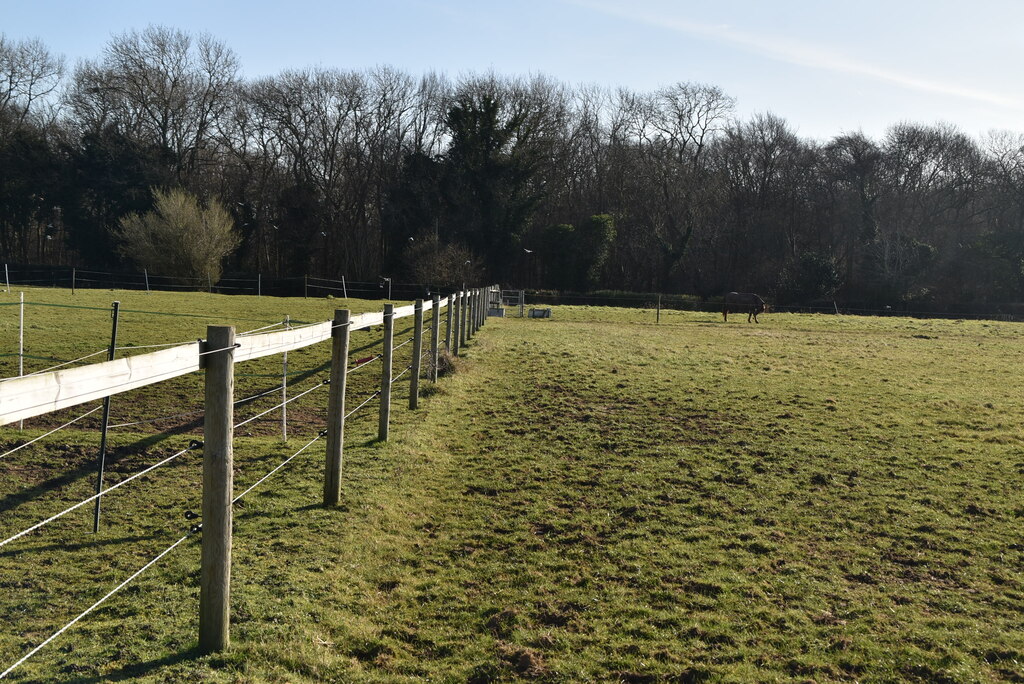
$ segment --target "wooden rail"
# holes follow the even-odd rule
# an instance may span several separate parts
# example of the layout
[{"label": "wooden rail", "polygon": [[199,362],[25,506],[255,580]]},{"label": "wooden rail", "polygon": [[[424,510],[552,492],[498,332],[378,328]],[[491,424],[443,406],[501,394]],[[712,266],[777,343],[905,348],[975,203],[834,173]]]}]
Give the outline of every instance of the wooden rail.
[{"label": "wooden rail", "polygon": [[[0,426],[153,384],[198,371],[203,367],[204,354],[217,351],[213,349],[201,350],[205,342],[197,341],[154,352],[73,368],[8,379],[0,381]],[[333,320],[304,327],[239,337],[233,356],[234,364],[313,345],[332,338]],[[360,330],[384,324],[383,312],[369,312],[352,317],[350,330]],[[394,309],[394,319],[415,315],[415,304]],[[450,298],[440,300],[438,312],[448,305]],[[433,301],[424,301],[424,311],[433,310]]]}]

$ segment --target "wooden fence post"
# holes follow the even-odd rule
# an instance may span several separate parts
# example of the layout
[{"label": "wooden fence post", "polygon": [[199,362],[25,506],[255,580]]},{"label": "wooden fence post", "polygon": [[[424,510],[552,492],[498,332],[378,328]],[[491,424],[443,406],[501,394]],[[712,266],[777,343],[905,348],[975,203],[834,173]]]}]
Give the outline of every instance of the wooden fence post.
[{"label": "wooden fence post", "polygon": [[332,359],[331,363],[329,397],[324,494],[324,507],[337,506],[340,500],[344,439],[345,413],[345,400],[350,339],[350,310],[336,310],[332,331]]},{"label": "wooden fence post", "polygon": [[461,312],[462,294],[461,291],[453,294],[451,298],[450,314],[450,329],[452,337],[451,353],[455,356],[459,356],[460,350],[460,328]]},{"label": "wooden fence post", "polygon": [[469,301],[468,291],[462,293],[462,304],[460,308],[459,334],[460,340],[460,346],[465,346],[468,336],[467,332]]},{"label": "wooden fence post", "polygon": [[414,305],[414,328],[412,365],[411,370],[409,406],[410,410],[414,410],[418,408],[418,402],[419,382],[421,371],[423,322],[424,317],[423,310],[423,299],[416,299]]},{"label": "wooden fence post", "polygon": [[384,332],[382,366],[381,390],[378,437],[379,441],[388,441],[392,378],[394,317],[394,305],[389,303],[384,305]]},{"label": "wooden fence post", "polygon": [[449,295],[446,299],[445,322],[445,338],[444,342],[445,348],[450,354],[452,347],[451,343],[452,321],[453,296]]},{"label": "wooden fence post", "polygon": [[479,331],[481,322],[480,315],[482,307],[482,290],[479,288],[475,288],[474,293],[474,316],[473,331],[474,335]]},{"label": "wooden fence post", "polygon": [[204,357],[206,370],[203,469],[199,640],[200,652],[207,654],[225,650],[229,645],[230,589],[232,530],[233,464],[233,414],[235,330],[232,326],[208,326]]},{"label": "wooden fence post", "polygon": [[433,311],[433,315],[431,327],[431,356],[430,377],[432,382],[436,383],[438,379],[439,345],[440,337],[440,295],[434,294],[432,299]]},{"label": "wooden fence post", "polygon": [[478,302],[477,325],[478,330],[483,327],[486,309],[486,299],[485,294],[486,290],[483,288],[478,288]]}]

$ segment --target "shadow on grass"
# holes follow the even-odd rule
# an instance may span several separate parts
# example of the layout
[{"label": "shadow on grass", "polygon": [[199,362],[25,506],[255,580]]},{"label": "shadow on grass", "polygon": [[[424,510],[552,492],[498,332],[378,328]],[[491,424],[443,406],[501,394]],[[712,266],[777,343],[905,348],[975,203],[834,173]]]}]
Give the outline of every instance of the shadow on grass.
[{"label": "shadow on grass", "polygon": [[80,677],[67,680],[76,684],[81,684],[105,682],[130,681],[144,676],[164,667],[178,664],[199,658],[201,653],[197,645],[179,653],[171,654],[161,658],[129,665],[119,670],[109,672],[101,676]]},{"label": "shadow on grass", "polygon": [[238,522],[249,521],[264,519],[279,520],[281,516],[279,512],[266,510],[248,511],[236,511],[232,519]]},{"label": "shadow on grass", "polygon": [[[83,478],[95,480],[98,466],[95,460],[83,458],[79,465],[73,468],[20,491],[10,493],[0,498],[0,513],[16,509],[22,505],[44,495],[76,483]],[[105,467],[108,474],[104,480],[106,489],[112,484],[111,475],[116,473],[124,477],[132,473],[121,473],[115,469],[121,461],[135,456],[138,451],[155,445],[173,435],[169,433],[162,433],[161,435],[141,440],[116,448],[107,454]],[[177,430],[172,434],[180,434]],[[139,466],[140,470],[146,466]]]},{"label": "shadow on grass", "polygon": [[88,530],[83,528],[83,535],[88,535],[90,539],[77,543],[71,543],[63,542],[55,544],[27,546],[0,550],[0,558],[14,557],[26,553],[53,551],[73,551],[110,545],[116,545],[154,539],[162,535],[162,531],[146,535],[138,535],[109,538],[96,537],[91,533],[91,526]]},{"label": "shadow on grass", "polygon": [[[293,508],[289,508],[284,513],[277,510],[255,510],[237,509],[234,515],[234,520],[239,521],[262,519],[272,519],[279,522],[282,521],[282,516],[289,513],[304,513],[312,511],[328,510],[334,512],[347,512],[349,509],[347,504],[341,502],[337,505],[325,507],[322,502],[316,502]],[[291,521],[287,523],[289,527],[300,525],[304,523],[296,521]]]},{"label": "shadow on grass", "polygon": [[24,504],[52,490],[68,486],[83,477],[95,475],[95,467],[81,466],[44,481],[36,485],[17,492],[11,493],[0,499],[0,513],[15,509]]}]

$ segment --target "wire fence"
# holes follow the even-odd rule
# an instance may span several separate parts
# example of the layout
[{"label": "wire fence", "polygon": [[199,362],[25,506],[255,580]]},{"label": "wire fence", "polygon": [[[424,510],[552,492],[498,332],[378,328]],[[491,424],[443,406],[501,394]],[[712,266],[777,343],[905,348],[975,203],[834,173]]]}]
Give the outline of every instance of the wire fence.
[{"label": "wire fence", "polygon": [[279,276],[267,274],[229,273],[215,281],[199,277],[166,276],[147,272],[113,271],[100,271],[69,266],[10,264],[4,266],[3,280],[0,285],[9,292],[12,287],[23,286],[64,288],[184,292],[204,291],[219,294],[228,294],[285,297],[333,297],[369,299],[405,299],[428,298],[435,292],[456,287],[451,283],[399,283],[386,276],[371,281],[304,275]]},{"label": "wire fence", "polygon": [[325,380],[302,392],[274,406],[234,425],[236,429],[252,422],[274,411],[278,410],[291,403],[300,399],[310,393],[327,385],[329,381]]},{"label": "wire fence", "polygon": [[[62,626],[16,661],[0,674],[0,679],[4,678],[80,621],[86,617],[109,599],[122,590],[192,536],[202,532],[202,523],[191,526],[188,532],[164,549],[144,565],[83,611]],[[232,505],[238,502],[290,463],[328,433],[324,430],[232,499]],[[87,499],[64,511],[0,543],[0,547],[29,533],[87,503],[92,499]],[[145,474],[179,456],[195,447],[191,446],[117,485],[125,484],[130,480]],[[116,488],[111,486],[104,494]]]},{"label": "wire fence", "polygon": [[[193,411],[162,416],[141,420],[108,425],[109,429],[132,427],[166,421],[198,416],[204,414],[204,409]],[[280,385],[275,387],[253,395],[233,401],[235,406],[245,405],[265,396],[281,391],[282,386]]]},{"label": "wire fence", "polygon": [[[187,445],[90,496],[84,498],[0,540],[1,549],[34,533],[77,510],[169,465],[189,452],[207,449],[203,441],[193,439]],[[201,521],[149,560],[90,606],[57,629],[0,673],[0,680],[6,677],[55,640],[195,535],[204,531]],[[391,364],[395,353],[422,336],[420,327],[425,325],[423,317],[417,316],[417,335],[396,345],[392,341],[390,351],[385,341],[394,339],[387,327],[393,327],[393,319],[385,314],[385,334],[376,343],[385,345],[385,350],[346,364],[350,375],[364,370],[362,387],[372,380],[372,376],[365,374],[365,369],[386,358]],[[232,504],[237,503],[328,435],[331,424],[328,420],[328,428],[318,430],[314,436],[230,500]],[[316,390],[331,386],[330,379],[314,379],[314,384],[292,396],[231,425],[232,430],[252,423],[293,403],[312,395]],[[38,443],[45,438],[66,429],[99,411],[100,405],[85,413],[0,455],[2,459]],[[109,427],[127,428],[207,414],[208,408],[116,424]],[[278,385],[230,402],[234,406],[246,405],[277,393],[283,388]],[[354,408],[343,415],[346,420],[363,411],[384,394],[382,387],[373,391]],[[218,358],[236,350],[237,344],[196,351],[200,357]],[[397,377],[391,378],[390,368],[381,370],[381,382],[388,381],[388,397],[391,385],[413,369],[411,362]],[[440,308],[433,308],[430,324],[434,329],[434,340],[443,322]],[[429,352],[421,352],[416,364],[431,354],[437,355],[440,351],[435,347]],[[382,416],[390,413],[390,407],[382,403],[380,410]],[[349,352],[347,330],[344,337],[347,357]],[[450,325],[452,307],[448,305],[446,313]],[[107,385],[115,391],[120,383],[115,381]],[[268,350],[277,351],[276,345],[265,345]],[[484,321],[478,317],[478,325],[473,326],[474,331]],[[337,345],[337,338],[332,336],[332,344]],[[186,517],[195,518],[199,516],[187,513]],[[411,394],[417,384],[410,384]],[[264,334],[277,335],[281,333],[270,332]],[[268,324],[264,329],[276,327]],[[249,331],[253,336],[259,331]],[[336,438],[343,439],[343,433]]]},{"label": "wire fence", "polygon": [[[1024,302],[988,302],[965,305],[944,306],[940,303],[900,302],[889,304],[874,302],[856,302],[835,300],[811,302],[806,304],[769,304],[768,313],[799,313],[837,315],[892,316],[924,318],[1024,321]],[[690,295],[653,293],[601,292],[579,293],[538,290],[502,291],[502,305],[516,311],[532,307],[565,305],[580,306],[601,306],[668,311],[692,311],[721,314],[723,308],[723,296],[702,298]]]},{"label": "wire fence", "polygon": [[106,495],[136,479],[151,472],[156,469],[167,464],[191,450],[202,447],[202,442],[193,441],[189,446],[151,466],[105,489],[101,492],[80,501],[58,513],[43,520],[1,541],[0,548],[56,520],[101,497]]},{"label": "wire fence", "polygon": [[[0,286],[9,291],[17,285],[67,288],[180,291],[206,291],[215,293],[277,296],[334,297],[369,299],[416,299],[455,286],[450,283],[400,283],[383,276],[374,281],[351,280],[310,275],[275,276],[259,274],[230,273],[215,282],[199,277],[174,277],[148,273],[101,271],[74,267],[22,264],[5,264],[4,281]],[[1024,302],[984,302],[946,305],[939,302],[873,302],[836,300],[797,304],[775,303],[769,309],[774,312],[837,314],[1016,321],[1024,321]],[[506,291],[502,294],[523,292],[525,306],[560,305],[606,306],[687,311],[720,312],[722,296],[704,296],[651,292],[596,291],[582,293],[533,289]],[[505,297],[505,306],[519,305]]]},{"label": "wire fence", "polygon": [[161,552],[154,558],[81,613],[64,625],[6,669],[0,673],[1,680],[11,673],[37,653],[104,603],[111,597],[124,588],[168,554],[188,539],[194,532],[190,531]]},{"label": "wire fence", "polygon": [[101,409],[102,404],[73,419],[51,430],[5,452],[0,455],[0,459],[12,454],[64,429],[81,420],[95,413]]}]

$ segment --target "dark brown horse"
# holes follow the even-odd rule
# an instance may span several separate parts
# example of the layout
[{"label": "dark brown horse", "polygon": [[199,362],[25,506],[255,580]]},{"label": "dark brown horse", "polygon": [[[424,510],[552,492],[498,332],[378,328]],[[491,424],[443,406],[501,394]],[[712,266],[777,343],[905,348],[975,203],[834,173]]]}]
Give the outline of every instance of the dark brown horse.
[{"label": "dark brown horse", "polygon": [[752,293],[746,293],[730,292],[724,296],[723,320],[727,321],[727,316],[730,311],[736,313],[748,313],[748,323],[752,320],[757,323],[757,315],[766,311],[766,305],[763,299],[757,295]]}]

